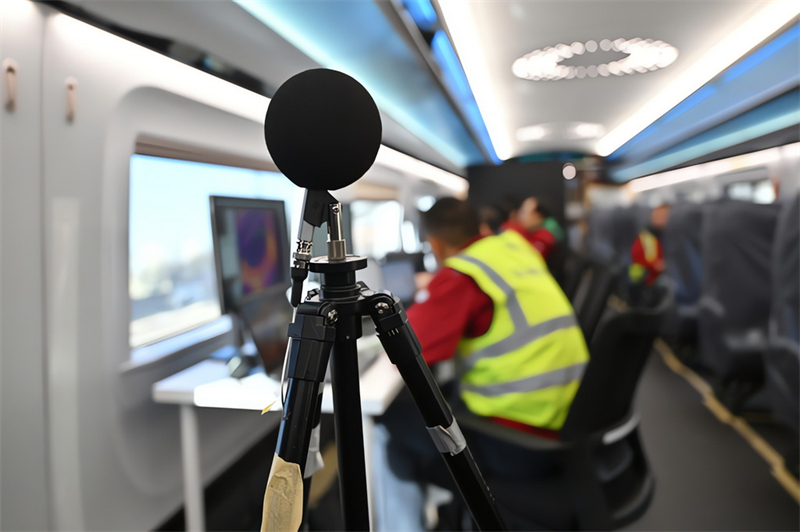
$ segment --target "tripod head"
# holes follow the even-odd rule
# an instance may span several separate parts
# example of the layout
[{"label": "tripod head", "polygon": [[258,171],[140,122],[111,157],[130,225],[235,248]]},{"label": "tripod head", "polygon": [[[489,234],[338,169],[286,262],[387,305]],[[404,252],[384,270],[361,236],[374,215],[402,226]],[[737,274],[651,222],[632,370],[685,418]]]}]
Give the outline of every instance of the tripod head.
[{"label": "tripod head", "polygon": [[360,179],[373,164],[380,146],[382,129],[379,111],[373,99],[362,85],[346,74],[329,69],[314,69],[297,74],[281,85],[273,97],[267,111],[264,128],[267,147],[277,167],[296,185],[306,189],[301,221],[291,270],[292,286],[291,304],[296,307],[301,301],[303,283],[307,277],[311,254],[314,229],[327,221],[329,234],[327,262],[353,263],[353,270],[358,269],[354,261],[348,261],[341,225],[341,204],[329,192],[349,185]]}]

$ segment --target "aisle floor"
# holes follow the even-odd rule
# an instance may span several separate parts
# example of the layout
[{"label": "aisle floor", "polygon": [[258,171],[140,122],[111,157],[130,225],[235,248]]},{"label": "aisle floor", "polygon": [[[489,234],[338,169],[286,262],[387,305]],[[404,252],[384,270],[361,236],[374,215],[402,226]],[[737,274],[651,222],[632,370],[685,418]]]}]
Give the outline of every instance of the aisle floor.
[{"label": "aisle floor", "polygon": [[722,530],[759,531],[800,530],[800,507],[771,474],[769,465],[730,427],[720,422],[702,403],[700,395],[681,377],[671,371],[657,354],[653,354],[642,379],[636,401],[641,420],[641,433],[657,483],[653,502],[644,516],[624,529],[648,531]]}]

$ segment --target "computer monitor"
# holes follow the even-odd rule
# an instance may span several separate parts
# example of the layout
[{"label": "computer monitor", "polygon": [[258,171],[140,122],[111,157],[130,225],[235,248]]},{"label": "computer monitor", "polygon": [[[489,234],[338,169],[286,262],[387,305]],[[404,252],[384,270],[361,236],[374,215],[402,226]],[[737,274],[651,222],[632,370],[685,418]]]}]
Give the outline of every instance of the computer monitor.
[{"label": "computer monitor", "polygon": [[383,263],[382,272],[386,288],[406,306],[411,305],[414,301],[416,291],[414,259],[408,259],[406,260],[395,260]]},{"label": "computer monitor", "polygon": [[222,312],[238,316],[249,331],[268,373],[281,367],[287,342],[287,328],[292,318],[292,309],[285,294],[290,285],[289,268],[290,257],[285,208],[283,201],[210,196],[213,241],[220,301]]}]

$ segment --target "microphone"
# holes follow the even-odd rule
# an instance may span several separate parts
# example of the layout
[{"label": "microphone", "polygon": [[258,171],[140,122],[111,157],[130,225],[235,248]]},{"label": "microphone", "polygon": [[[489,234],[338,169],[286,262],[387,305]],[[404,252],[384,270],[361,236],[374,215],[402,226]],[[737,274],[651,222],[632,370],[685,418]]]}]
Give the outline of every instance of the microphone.
[{"label": "microphone", "polygon": [[314,190],[336,190],[352,184],[365,174],[374,162],[381,142],[382,127],[378,108],[367,90],[357,81],[344,73],[327,69],[313,69],[295,75],[280,86],[269,104],[265,119],[264,129],[267,148],[279,170],[298,187]]}]

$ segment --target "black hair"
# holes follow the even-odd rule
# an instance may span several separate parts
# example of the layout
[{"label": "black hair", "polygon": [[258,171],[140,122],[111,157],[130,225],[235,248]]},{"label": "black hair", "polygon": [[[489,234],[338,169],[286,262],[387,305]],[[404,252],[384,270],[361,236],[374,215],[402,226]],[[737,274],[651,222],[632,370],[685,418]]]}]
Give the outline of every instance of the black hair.
[{"label": "black hair", "polygon": [[536,210],[544,219],[551,217],[552,213],[550,209],[544,204],[540,198],[536,198],[537,204]]},{"label": "black hair", "polygon": [[507,214],[502,212],[496,205],[490,204],[482,206],[478,209],[479,220],[481,224],[485,224],[490,228],[492,232],[496,234],[500,232],[503,223],[507,220],[508,216]]},{"label": "black hair", "polygon": [[505,219],[508,219],[512,212],[518,211],[524,201],[525,198],[512,194],[505,194],[493,205],[501,212]]},{"label": "black hair", "polygon": [[460,247],[479,234],[480,221],[476,209],[467,202],[451,197],[439,199],[428,211],[422,213],[422,223],[426,232],[430,235],[440,239],[451,246]]}]

